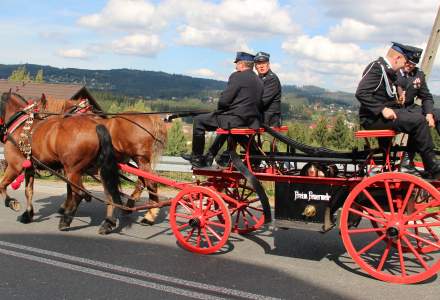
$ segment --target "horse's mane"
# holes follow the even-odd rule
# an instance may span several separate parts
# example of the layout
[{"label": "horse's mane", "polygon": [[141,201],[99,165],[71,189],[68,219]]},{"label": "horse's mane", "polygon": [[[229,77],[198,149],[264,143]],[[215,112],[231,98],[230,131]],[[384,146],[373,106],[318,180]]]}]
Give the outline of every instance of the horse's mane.
[{"label": "horse's mane", "polygon": [[74,102],[71,100],[60,100],[52,98],[48,98],[46,101],[45,111],[55,113],[63,113],[68,104],[70,104]]}]

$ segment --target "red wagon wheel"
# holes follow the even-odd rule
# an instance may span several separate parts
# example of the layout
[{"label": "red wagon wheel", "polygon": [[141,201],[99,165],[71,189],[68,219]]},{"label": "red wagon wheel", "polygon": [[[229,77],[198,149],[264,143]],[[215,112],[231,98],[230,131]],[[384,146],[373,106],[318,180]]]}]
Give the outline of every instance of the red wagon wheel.
[{"label": "red wagon wheel", "polygon": [[176,238],[183,247],[190,251],[202,254],[208,254],[216,252],[224,246],[227,241],[231,231],[231,220],[227,206],[219,195],[215,192],[205,187],[193,186],[183,189],[173,200],[170,209],[170,222],[172,230]]},{"label": "red wagon wheel", "polygon": [[241,178],[236,180],[223,181],[219,190],[231,198],[235,200],[234,202],[225,200],[228,204],[232,222],[232,231],[235,233],[244,234],[249,233],[258,229],[264,224],[265,219],[261,202],[257,194],[253,188],[248,185],[246,179]]},{"label": "red wagon wheel", "polygon": [[[440,192],[429,183],[412,175],[400,173],[383,173],[366,179],[357,185],[349,195],[342,209],[340,225],[341,234],[345,248],[350,255],[362,269],[374,277],[381,280],[396,283],[413,283],[425,280],[434,275],[440,268]],[[424,201],[419,201],[422,194]]]}]

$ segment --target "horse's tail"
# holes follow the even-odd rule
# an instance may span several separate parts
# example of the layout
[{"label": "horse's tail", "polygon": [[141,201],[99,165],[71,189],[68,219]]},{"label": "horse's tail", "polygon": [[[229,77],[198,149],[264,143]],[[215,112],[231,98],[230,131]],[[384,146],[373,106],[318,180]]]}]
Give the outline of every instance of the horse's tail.
[{"label": "horse's tail", "polygon": [[156,115],[152,115],[153,132],[153,136],[154,140],[153,145],[153,155],[151,163],[154,165],[162,154],[167,144],[167,140],[168,136],[167,129],[163,120],[163,119]]},{"label": "horse's tail", "polygon": [[96,126],[96,131],[98,136],[100,147],[97,160],[97,165],[100,170],[100,173],[103,184],[108,193],[110,194],[115,204],[122,204],[119,188],[120,182],[119,170],[114,149],[112,145],[112,140],[110,134],[105,126],[100,124]]}]

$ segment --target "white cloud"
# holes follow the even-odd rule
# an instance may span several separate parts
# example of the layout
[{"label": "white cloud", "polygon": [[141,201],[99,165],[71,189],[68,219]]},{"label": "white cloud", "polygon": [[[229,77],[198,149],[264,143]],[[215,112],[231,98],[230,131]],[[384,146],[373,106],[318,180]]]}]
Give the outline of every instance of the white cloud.
[{"label": "white cloud", "polygon": [[369,42],[374,41],[385,43],[393,40],[397,40],[406,43],[420,43],[426,40],[432,27],[439,4],[438,0],[400,1],[397,6],[395,1],[372,0],[368,1],[351,1],[343,0],[339,1],[329,0],[320,0],[321,8],[325,11],[326,15],[338,19],[349,19],[378,28],[379,30],[370,34]]},{"label": "white cloud", "polygon": [[206,77],[212,77],[216,75],[215,72],[209,69],[205,68],[201,68],[199,69],[193,70],[188,73],[195,76]]},{"label": "white cloud", "polygon": [[227,75],[221,74],[214,71],[210,69],[206,68],[198,68],[200,69],[191,70],[185,73],[191,76],[196,77],[206,78],[224,81],[227,81],[229,74]]},{"label": "white cloud", "polygon": [[355,20],[348,18],[344,18],[341,23],[335,26],[330,28],[329,33],[329,38],[334,41],[339,42],[363,41],[367,40],[373,34],[379,31],[377,27],[373,25],[368,24]]},{"label": "white cloud", "polygon": [[284,8],[280,6],[276,0],[247,0],[241,1],[225,0],[218,3],[210,3],[198,0],[184,1],[179,2],[185,5],[181,12],[183,24],[179,28],[180,37],[179,42],[185,45],[207,47],[224,50],[242,50],[249,51],[248,43],[251,39],[270,37],[276,35],[297,34],[298,28]]},{"label": "white cloud", "polygon": [[202,30],[191,26],[181,26],[178,30],[180,34],[179,42],[184,45],[195,46],[201,46],[214,48],[229,51],[234,51],[238,50],[245,51],[250,51],[250,49],[246,42],[245,38],[236,34],[236,33],[214,28]]},{"label": "white cloud", "polygon": [[157,54],[164,46],[157,35],[151,35],[135,34],[128,36],[124,37],[118,40],[113,41],[111,47],[115,53],[130,55],[149,56],[153,56]]},{"label": "white cloud", "polygon": [[322,36],[317,36],[311,37],[306,35],[302,35],[295,39],[286,41],[282,43],[282,49],[292,55],[325,62],[350,62],[358,59],[362,52],[361,48],[357,45],[352,43],[340,43],[332,42],[329,38]]},{"label": "white cloud", "polygon": [[58,49],[57,55],[63,57],[63,58],[76,59],[88,59],[89,57],[85,51],[81,49],[60,49],[59,51]]},{"label": "white cloud", "polygon": [[156,4],[152,1],[144,0],[110,0],[100,12],[80,17],[77,24],[87,27],[102,30],[115,29],[126,32],[127,34],[142,33],[157,34],[169,24],[175,25],[179,35],[178,42],[183,45],[198,46],[223,50],[249,50],[248,42],[253,39],[260,38],[270,38],[274,35],[296,34],[299,30],[289,14],[287,9],[279,4],[277,0],[225,0],[217,2],[212,2],[204,0],[166,0]]},{"label": "white cloud", "polygon": [[110,0],[106,5],[101,12],[80,17],[78,21],[80,25],[97,29],[102,29],[106,30],[110,28],[122,30],[157,30],[163,28],[167,22],[158,14],[157,7],[148,1],[138,0]]}]

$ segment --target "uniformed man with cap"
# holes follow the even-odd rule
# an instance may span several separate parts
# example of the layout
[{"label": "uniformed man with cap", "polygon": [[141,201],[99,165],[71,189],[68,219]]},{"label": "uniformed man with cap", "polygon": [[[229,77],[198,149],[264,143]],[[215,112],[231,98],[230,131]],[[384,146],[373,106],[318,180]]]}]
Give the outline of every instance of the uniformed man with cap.
[{"label": "uniformed man with cap", "polygon": [[[435,126],[440,134],[440,128],[435,122],[439,119],[436,115],[440,112],[434,108],[434,103],[432,94],[431,94],[427,85],[424,72],[417,67],[424,49],[414,47],[413,51],[409,52],[408,60],[404,67],[397,73],[397,85],[402,88],[401,100],[404,106],[409,109],[420,112],[425,116],[429,126],[433,128]],[[421,106],[415,103],[416,98],[421,101]]]},{"label": "uniformed man with cap", "polygon": [[206,159],[203,154],[204,150],[205,139],[204,135],[206,131],[214,131],[218,128],[230,129],[238,127],[246,127],[256,129],[260,127],[260,115],[261,99],[263,92],[263,85],[261,81],[253,71],[254,61],[254,55],[244,52],[237,52],[235,63],[236,72],[232,73],[228,81],[226,89],[221,94],[218,104],[218,108],[216,112],[195,116],[193,124],[193,130],[192,153],[190,156],[182,155],[183,158],[190,160],[193,166],[198,168],[206,166]]},{"label": "uniformed man with cap", "polygon": [[[418,112],[424,115],[429,127],[434,128],[434,126],[440,135],[440,110],[434,108],[434,103],[432,94],[431,94],[427,85],[424,72],[417,67],[424,49],[413,47],[408,56],[408,60],[404,67],[397,72],[397,83],[400,100],[407,109],[414,112]],[[407,172],[417,174],[417,170],[411,163],[414,158],[415,154],[410,148],[401,163],[403,169]],[[415,103],[416,98],[421,101],[421,106]],[[414,144],[409,138],[408,145],[410,146]]]},{"label": "uniformed man with cap", "polygon": [[270,66],[270,54],[263,52],[258,52],[255,56],[255,68],[257,71],[258,75],[261,79],[263,81],[264,89],[262,100],[263,105],[262,109],[263,117],[263,123],[269,126],[273,126],[278,127],[281,125],[281,84],[276,74],[271,71]]},{"label": "uniformed man with cap", "polygon": [[361,125],[366,129],[391,129],[409,134],[411,143],[410,147],[419,152],[424,164],[428,176],[432,178],[440,178],[440,165],[435,156],[434,147],[428,124],[422,114],[410,110],[402,105],[397,95],[395,83],[397,79],[397,72],[404,66],[408,59],[416,48],[398,43],[393,43],[385,57],[380,57],[368,65],[364,71],[356,92],[356,97],[360,103],[359,115]]}]

